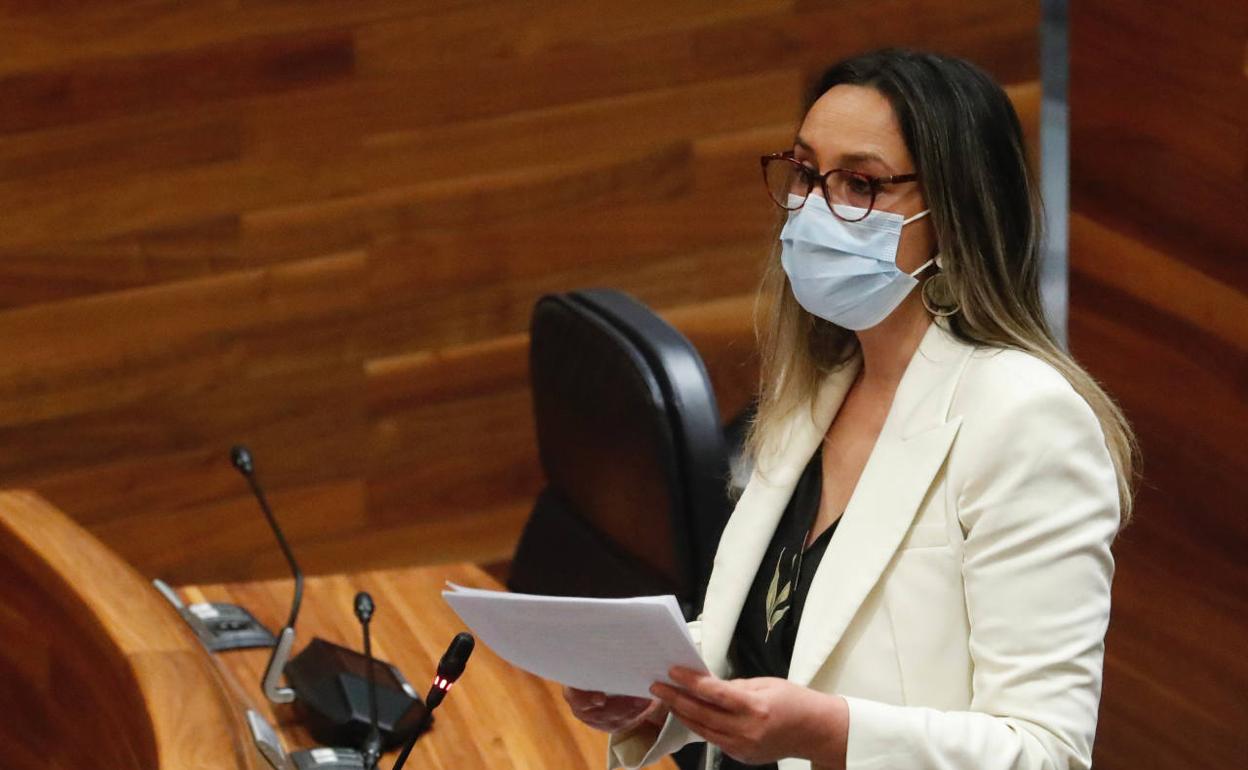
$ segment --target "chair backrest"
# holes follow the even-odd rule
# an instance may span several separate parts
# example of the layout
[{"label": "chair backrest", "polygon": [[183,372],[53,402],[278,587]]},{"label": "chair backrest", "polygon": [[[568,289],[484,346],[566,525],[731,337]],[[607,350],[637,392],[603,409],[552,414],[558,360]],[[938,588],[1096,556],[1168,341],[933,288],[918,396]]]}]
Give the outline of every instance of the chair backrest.
[{"label": "chair backrest", "polygon": [[692,612],[700,600],[720,533],[729,511],[727,453],[714,394],[702,360],[686,338],[638,301],[616,290],[588,290],[543,297],[535,306],[531,326],[530,372],[540,457],[547,480],[514,557],[508,586],[520,591],[609,596],[671,591]]}]

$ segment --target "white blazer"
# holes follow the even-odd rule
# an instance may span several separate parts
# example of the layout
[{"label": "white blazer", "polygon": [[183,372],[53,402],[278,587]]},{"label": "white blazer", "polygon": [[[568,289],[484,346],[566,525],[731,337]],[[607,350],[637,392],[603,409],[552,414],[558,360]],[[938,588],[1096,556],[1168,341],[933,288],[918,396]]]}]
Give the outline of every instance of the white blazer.
[{"label": "white blazer", "polygon": [[[847,770],[1030,770],[1090,767],[1098,710],[1114,562],[1110,550],[1121,517],[1115,470],[1098,422],[1088,405],[1053,367],[1024,352],[970,346],[951,336],[942,320],[929,327],[900,382],[882,430],[808,591],[787,678],[818,691],[843,695],[849,706]],[[726,654],[744,599],[798,478],[827,431],[860,365],[859,360],[826,378],[810,408],[799,409],[784,427],[782,449],[760,460],[722,535],[700,619],[690,624],[709,669],[722,678],[732,675]],[[642,767],[699,738],[672,716],[660,732],[611,736],[607,767]],[[779,761],[781,770],[809,770],[810,762],[792,758]],[[714,767],[719,751],[710,746],[706,768]]]}]

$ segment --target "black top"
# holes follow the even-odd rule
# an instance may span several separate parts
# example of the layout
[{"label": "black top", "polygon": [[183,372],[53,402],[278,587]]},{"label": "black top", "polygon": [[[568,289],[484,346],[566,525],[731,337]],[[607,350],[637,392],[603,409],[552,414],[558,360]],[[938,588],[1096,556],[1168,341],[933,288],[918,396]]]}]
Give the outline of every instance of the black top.
[{"label": "black top", "polygon": [[[818,512],[822,490],[822,446],[814,454],[798,481],[765,554],[745,600],[728,654],[736,677],[787,677],[798,628],[810,584],[839,521],[839,517],[808,548],[802,549]],[[760,766],[745,765],[724,754],[720,770],[736,770],[759,767],[776,769],[775,763]]]}]

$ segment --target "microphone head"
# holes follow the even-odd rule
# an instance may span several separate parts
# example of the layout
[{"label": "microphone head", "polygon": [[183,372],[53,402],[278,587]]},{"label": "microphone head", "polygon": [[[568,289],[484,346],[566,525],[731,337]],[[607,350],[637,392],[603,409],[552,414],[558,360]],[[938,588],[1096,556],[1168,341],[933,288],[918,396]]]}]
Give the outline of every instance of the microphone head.
[{"label": "microphone head", "polygon": [[475,646],[475,638],[467,632],[461,632],[453,639],[438,665],[437,676],[449,684],[455,682],[462,674],[466,666],[467,661]]},{"label": "microphone head", "polygon": [[356,617],[362,624],[370,621],[375,609],[375,606],[371,595],[364,591],[361,591],[356,594],[354,601],[354,608]]},{"label": "microphone head", "polygon": [[248,448],[244,445],[239,444],[233,447],[230,454],[233,465],[243,474],[249,476],[254,472],[254,466],[252,456]]}]

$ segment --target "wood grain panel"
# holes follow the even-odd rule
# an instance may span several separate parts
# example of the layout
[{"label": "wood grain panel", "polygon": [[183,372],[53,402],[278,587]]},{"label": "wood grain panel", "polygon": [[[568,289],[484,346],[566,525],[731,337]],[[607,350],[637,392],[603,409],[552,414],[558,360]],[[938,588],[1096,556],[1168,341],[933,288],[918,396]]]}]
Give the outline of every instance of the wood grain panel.
[{"label": "wood grain panel", "polygon": [[28,306],[197,278],[213,277],[222,272],[225,265],[250,266],[239,254],[240,223],[237,216],[225,216],[173,227],[139,232],[89,242],[40,244],[14,247],[10,250],[0,247],[0,258],[4,265],[4,281],[0,285],[0,307]]},{"label": "wood grain panel", "polygon": [[[365,257],[359,253],[302,262],[285,269],[235,272],[201,281],[184,281],[128,292],[108,293],[66,303],[43,304],[0,314],[0,348],[5,364],[0,383],[7,397],[0,414],[0,425],[33,424],[125,406],[142,406],[163,395],[174,400],[218,397],[227,380],[288,375],[348,359],[350,352],[332,344],[309,350],[310,339],[298,346],[300,329],[306,334],[349,321],[362,297]],[[246,393],[239,393],[235,410],[247,407]]]},{"label": "wood grain panel", "polygon": [[[1243,468],[1248,460],[1241,430],[1248,420],[1243,398],[1248,381],[1248,360],[1242,348],[1226,344],[1205,330],[1132,298],[1119,287],[1097,282],[1075,273],[1070,327],[1076,350],[1122,404],[1138,432],[1145,455],[1136,519],[1117,541],[1114,610],[1108,641],[1097,767],[1172,767],[1235,766],[1245,750],[1244,729],[1248,724],[1248,672],[1238,652],[1248,640],[1248,570],[1244,569],[1248,532],[1238,511],[1248,494]],[[1149,377],[1141,377],[1141,362],[1148,362]]]},{"label": "wood grain panel", "polygon": [[[281,34],[360,26],[387,20],[424,19],[421,41],[443,56],[460,57],[469,46],[485,54],[502,49],[521,56],[534,46],[599,35],[618,36],[704,25],[711,22],[751,16],[791,5],[783,0],[697,0],[677,4],[662,0],[634,0],[626,5],[598,2],[547,2],[537,6],[529,0],[489,0],[483,3],[460,0],[423,0],[419,5],[391,0],[286,0],[198,0],[192,3],[163,0],[3,0],[4,25],[0,26],[0,72],[46,68],[111,55],[118,51],[153,53],[182,50],[260,34]],[[513,34],[523,41],[513,47],[505,36]]]},{"label": "wood grain panel", "polygon": [[1248,37],[1248,6],[1228,0],[1203,0],[1178,6],[1140,7],[1120,0],[1071,4],[1071,139],[1072,183],[1070,336],[1073,350],[1118,399],[1139,433],[1144,461],[1135,521],[1116,542],[1117,570],[1095,765],[1100,769],[1239,767],[1248,759],[1248,672],[1240,653],[1248,643],[1248,531],[1242,514],[1248,495],[1248,457],[1244,435],[1248,420],[1248,270],[1242,255],[1248,252],[1248,79],[1243,60]]},{"label": "wood grain panel", "polygon": [[692,157],[686,142],[652,144],[635,151],[621,150],[600,154],[579,153],[576,158],[561,159],[556,156],[494,170],[461,156],[460,169],[466,175],[407,186],[382,188],[355,195],[260,210],[245,217],[243,250],[254,260],[274,260],[321,254],[332,249],[346,250],[398,239],[408,233],[467,227],[524,217],[531,213],[565,208],[589,201],[609,203],[656,201],[677,195],[691,184]]},{"label": "wood grain panel", "polygon": [[823,3],[732,0],[532,3],[520,0],[176,2],[0,2],[0,90],[8,107],[0,128],[0,417],[0,483],[34,485],[144,571],[180,582],[275,575],[283,572],[242,481],[224,460],[231,443],[250,442],[279,513],[309,571],[507,556],[537,485],[522,342],[533,303],[540,294],[589,286],[620,287],[665,312],[704,349],[726,412],[744,403],[752,386],[747,300],[775,234],[776,216],[761,194],[756,156],[788,143],[805,83],[816,69],[858,48],[892,41],[973,55],[1009,85],[1028,126],[1034,126],[1036,3],[1002,0]]},{"label": "wood grain panel", "polygon": [[0,144],[0,178],[7,180],[36,180],[48,184],[66,184],[71,174],[78,183],[97,177],[107,180],[119,174],[143,173],[155,169],[202,164],[236,159],[242,155],[243,138],[240,120],[224,111],[201,110],[192,115],[126,116],[116,120],[100,121],[88,126],[77,125],[13,137]]},{"label": "wood grain panel", "polygon": [[354,64],[353,39],[347,32],[327,32],[311,34],[246,38],[214,46],[155,55],[102,59],[72,67],[0,76],[0,99],[7,107],[0,117],[0,135],[122,116],[175,109],[317,85],[352,75]]},{"label": "wood grain panel", "polygon": [[881,0],[872,3],[846,2],[839,0],[797,0],[796,8],[800,20],[809,22],[798,26],[799,39],[810,73],[843,56],[875,47],[908,46],[966,57],[983,67],[1001,83],[1017,83],[1038,79],[1039,43],[1038,31],[1040,4],[1026,0],[969,0],[962,2],[930,2],[926,0]]},{"label": "wood grain panel", "polygon": [[1248,240],[1248,136],[1248,88],[1243,71],[1248,22],[1248,5],[1232,0],[1205,0],[1180,6],[1159,7],[1141,15],[1136,4],[1120,0],[1098,0],[1072,18],[1072,104],[1084,112],[1071,126],[1072,206],[1142,242],[1149,244],[1234,287],[1248,286],[1248,265],[1242,257]]}]

